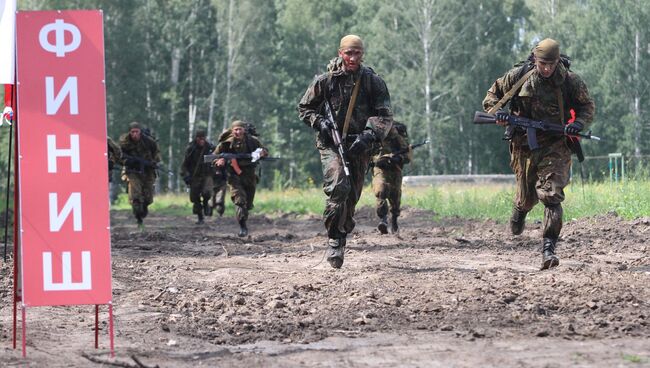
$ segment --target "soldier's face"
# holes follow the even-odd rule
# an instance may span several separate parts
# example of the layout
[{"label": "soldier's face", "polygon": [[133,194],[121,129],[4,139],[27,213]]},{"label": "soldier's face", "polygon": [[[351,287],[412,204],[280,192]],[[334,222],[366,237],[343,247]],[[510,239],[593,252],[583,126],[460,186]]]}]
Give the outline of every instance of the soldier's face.
[{"label": "soldier's face", "polygon": [[346,71],[351,71],[353,72],[359,69],[364,53],[362,49],[354,48],[346,48],[348,49],[339,50],[339,55],[343,60]]},{"label": "soldier's face", "polygon": [[558,63],[558,60],[553,61],[549,61],[540,59],[536,59],[535,63],[538,73],[544,78],[549,78],[554,72],[557,67]]},{"label": "soldier's face", "polygon": [[206,139],[205,137],[196,137],[195,140],[196,144],[201,147],[203,147],[205,145]]},{"label": "soldier's face", "polygon": [[134,128],[129,131],[130,138],[134,141],[136,141],[140,140],[141,136],[141,130],[137,128]]},{"label": "soldier's face", "polygon": [[244,129],[241,127],[235,127],[233,128],[232,129],[232,133],[235,139],[242,139],[242,138],[244,134]]}]

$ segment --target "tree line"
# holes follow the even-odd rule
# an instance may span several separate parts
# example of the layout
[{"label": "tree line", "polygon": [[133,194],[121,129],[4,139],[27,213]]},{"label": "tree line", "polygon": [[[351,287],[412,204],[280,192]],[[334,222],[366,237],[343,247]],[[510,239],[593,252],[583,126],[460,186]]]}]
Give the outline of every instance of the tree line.
[{"label": "tree line", "polygon": [[[415,152],[413,164],[407,169],[409,175],[510,173],[507,145],[501,140],[502,130],[495,127],[473,125],[471,119],[494,80],[527,55],[538,40],[548,37],[559,40],[563,52],[573,59],[572,69],[583,76],[597,105],[593,132],[606,140],[583,145],[587,157],[617,152],[640,157],[648,155],[648,128],[650,41],[647,25],[650,20],[650,2],[634,0],[609,1],[603,0],[401,0],[335,0],[315,2],[296,0],[19,0],[20,10],[63,9],[102,9],[104,13],[108,117],[109,133],[114,139],[126,132],[129,123],[135,120],[150,128],[160,145],[167,170],[178,171],[185,146],[198,128],[206,129],[212,141],[236,118],[253,123],[272,155],[285,158],[264,170],[263,185],[277,187],[317,185],[320,181],[320,164],[314,144],[314,133],[297,118],[296,105],[314,76],[325,71],[328,60],[336,55],[339,38],[350,33],[361,35],[366,45],[365,62],[386,80],[391,95],[396,120],[407,124],[412,142],[429,139],[431,144]],[[183,187],[179,177],[161,177],[162,190],[175,191]]]}]

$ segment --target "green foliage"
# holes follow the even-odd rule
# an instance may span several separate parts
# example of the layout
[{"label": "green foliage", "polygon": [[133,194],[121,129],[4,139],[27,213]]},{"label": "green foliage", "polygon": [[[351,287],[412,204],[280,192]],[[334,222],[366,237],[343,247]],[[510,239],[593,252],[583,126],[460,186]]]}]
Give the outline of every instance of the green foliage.
[{"label": "green foliage", "polygon": [[[560,41],[563,51],[573,57],[572,69],[582,76],[597,104],[593,133],[606,138],[601,142],[584,144],[586,156],[602,156],[614,151],[642,160],[649,152],[650,129],[646,117],[650,106],[650,73],[649,33],[650,7],[647,1],[627,0],[616,2],[601,0],[534,1],[530,0],[406,0],[398,2],[386,0],[338,0],[317,2],[294,0],[257,1],[253,0],[27,0],[18,2],[21,10],[100,8],[104,11],[108,132],[114,138],[125,132],[128,124],[135,120],[151,128],[159,142],[166,167],[177,172],[185,145],[197,127],[209,128],[213,142],[224,127],[236,118],[253,122],[272,155],[285,158],[280,165],[272,166],[260,181],[263,188],[317,188],[322,178],[319,156],[314,146],[314,133],[297,118],[296,106],[310,81],[324,70],[329,59],[336,56],[339,39],[347,33],[358,33],[366,43],[365,62],[385,79],[390,90],[396,119],[408,124],[412,142],[429,138],[433,144],[415,152],[411,174],[510,173],[507,145],[501,141],[501,128],[471,125],[472,112],[479,109],[488,87],[514,63],[524,58],[537,41],[548,36]],[[182,191],[178,177],[161,177],[159,188],[164,191]],[[588,176],[599,177],[599,172],[588,172]],[[0,153],[0,160],[5,161],[6,153]],[[0,143],[8,141],[3,134]]]}]

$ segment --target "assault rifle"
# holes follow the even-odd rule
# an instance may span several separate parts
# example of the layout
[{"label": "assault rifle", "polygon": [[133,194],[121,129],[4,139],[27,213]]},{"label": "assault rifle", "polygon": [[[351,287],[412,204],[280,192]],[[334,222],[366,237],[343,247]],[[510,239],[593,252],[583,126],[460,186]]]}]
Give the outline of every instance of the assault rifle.
[{"label": "assault rifle", "polygon": [[144,174],[145,169],[149,168],[157,171],[161,170],[167,173],[168,175],[173,176],[175,172],[161,168],[159,163],[134,156],[129,155],[123,152],[122,153],[122,158],[125,164],[126,165],[122,165],[126,168],[126,173],[133,173]]},{"label": "assault rifle", "polygon": [[416,144],[412,144],[407,147],[407,148],[393,152],[393,155],[400,155],[409,152],[409,151],[414,149],[425,145],[429,143],[430,143],[429,139],[425,139],[424,141]]},{"label": "assault rifle", "polygon": [[337,150],[340,157],[346,178],[350,178],[349,164],[341,136],[339,132],[337,124],[333,116],[329,103],[326,99],[324,105],[326,115],[325,118],[328,124],[331,128],[330,131],[334,145]]},{"label": "assault rifle", "polygon": [[[424,141],[416,144],[412,144],[410,145],[406,148],[392,152],[393,156],[394,157],[408,152],[413,149],[423,146],[429,143],[430,143],[429,139],[425,139]],[[371,161],[369,165],[368,170],[376,165],[375,161]],[[388,160],[391,158],[387,157],[383,157],[378,160],[379,161],[384,160]]]},{"label": "assault rifle", "polygon": [[[508,125],[525,129],[529,146],[531,150],[538,149],[537,134],[537,130],[555,133],[561,135],[566,135],[564,131],[564,125],[552,124],[541,121],[534,120],[514,115],[508,115]],[[482,112],[476,111],[473,119],[474,124],[496,124],[496,119],[495,115]],[[570,149],[577,155],[580,162],[584,161],[584,156],[578,140],[572,140]],[[570,137],[578,137],[598,141],[602,138],[592,135],[589,130],[586,134],[580,133],[566,136]]]},{"label": "assault rifle", "polygon": [[273,161],[279,159],[276,157],[262,157],[263,148],[257,148],[256,150],[250,153],[231,153],[209,154],[203,156],[203,163],[211,163],[217,160],[222,158],[226,160],[231,166],[234,170],[237,175],[240,175],[242,171],[238,164],[237,159],[250,159],[254,163],[258,161]]}]

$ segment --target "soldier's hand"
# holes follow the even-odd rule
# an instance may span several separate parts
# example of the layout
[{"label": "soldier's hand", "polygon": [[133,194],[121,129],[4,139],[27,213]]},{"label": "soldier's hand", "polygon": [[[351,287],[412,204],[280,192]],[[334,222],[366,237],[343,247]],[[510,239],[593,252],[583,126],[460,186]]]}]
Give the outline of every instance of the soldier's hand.
[{"label": "soldier's hand", "polygon": [[225,166],[225,160],[224,158],[220,158],[214,161],[214,165],[218,167],[222,167]]},{"label": "soldier's hand", "polygon": [[499,109],[495,114],[496,124],[500,126],[505,126],[509,124],[509,115],[505,110]]},{"label": "soldier's hand", "polygon": [[0,126],[1,126],[5,123],[6,123],[11,126],[13,119],[13,110],[10,106],[6,106],[3,111],[2,115],[2,119],[0,122]]},{"label": "soldier's hand", "polygon": [[375,140],[375,136],[373,132],[369,130],[365,130],[365,131],[358,135],[356,139],[350,147],[349,152],[352,155],[357,155],[365,153],[369,150],[370,146]]},{"label": "soldier's hand", "polygon": [[183,177],[183,180],[187,186],[190,186],[191,184],[192,179],[191,175],[188,175]]},{"label": "soldier's hand", "polygon": [[578,121],[574,121],[573,123],[566,125],[564,130],[566,135],[576,135],[583,130],[584,126],[582,122]]},{"label": "soldier's hand", "polygon": [[394,165],[397,166],[401,165],[403,160],[402,156],[393,156],[390,158],[390,162]]},{"label": "soldier's hand", "polygon": [[333,144],[333,141],[331,131],[333,128],[332,124],[328,120],[322,119],[318,123],[314,124],[314,128],[319,131],[319,137],[322,142],[327,145]]},{"label": "soldier's hand", "polygon": [[390,168],[391,164],[391,162],[389,158],[380,158],[375,164],[375,165],[377,168],[385,170]]}]

